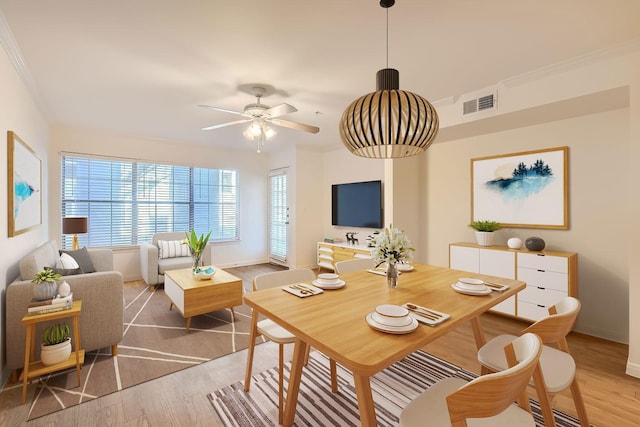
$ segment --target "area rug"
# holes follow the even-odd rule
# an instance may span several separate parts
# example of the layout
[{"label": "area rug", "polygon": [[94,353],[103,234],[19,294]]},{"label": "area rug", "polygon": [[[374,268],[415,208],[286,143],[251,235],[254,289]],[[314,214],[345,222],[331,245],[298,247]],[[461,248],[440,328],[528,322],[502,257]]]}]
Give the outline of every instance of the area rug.
[{"label": "area rug", "polygon": [[[397,426],[401,410],[422,392],[439,380],[449,377],[457,377],[470,381],[478,375],[422,351],[417,351],[371,378],[371,385],[377,418],[378,426]],[[329,361],[322,353],[312,352],[308,366],[303,369],[303,379],[301,383],[294,425],[299,426],[360,426],[353,376],[338,365],[339,394],[332,394],[330,386]],[[252,377],[250,393],[246,393],[240,382],[208,394],[208,398],[225,426],[257,427],[278,425],[278,382],[277,369],[273,368]],[[554,409],[557,427],[579,427],[579,422],[576,418]],[[537,426],[544,426],[539,404],[531,399],[532,409]],[[288,383],[290,364],[285,367],[285,380]]]},{"label": "area rug", "polygon": [[[85,363],[81,371],[81,386],[77,387],[76,373],[74,369],[43,377],[36,381],[35,393],[27,402],[32,402],[28,419],[33,419],[114,392],[244,349],[249,345],[250,309],[246,306],[235,307],[235,322],[229,309],[214,312],[192,318],[190,333],[186,333],[186,321],[175,308],[169,311],[170,302],[162,289],[152,290],[147,287],[124,288],[125,300],[125,311],[124,336],[118,347],[118,357],[111,357],[110,347],[85,354]],[[22,387],[15,384],[11,387]]]}]

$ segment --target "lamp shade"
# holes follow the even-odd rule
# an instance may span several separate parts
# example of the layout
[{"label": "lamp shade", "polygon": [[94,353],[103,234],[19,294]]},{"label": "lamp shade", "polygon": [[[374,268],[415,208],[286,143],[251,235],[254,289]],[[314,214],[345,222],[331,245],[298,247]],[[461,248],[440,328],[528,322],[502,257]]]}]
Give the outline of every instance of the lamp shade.
[{"label": "lamp shade", "polygon": [[377,91],[363,96],[352,102],[344,112],[339,124],[340,136],[345,146],[355,155],[371,158],[393,158],[413,156],[424,152],[433,141],[439,128],[439,120],[435,108],[424,98],[411,92],[399,90],[399,74],[397,70],[387,68],[377,72]]},{"label": "lamp shade", "polygon": [[88,217],[64,217],[62,226],[63,224],[62,230],[63,234],[80,234],[87,233],[88,229]]}]

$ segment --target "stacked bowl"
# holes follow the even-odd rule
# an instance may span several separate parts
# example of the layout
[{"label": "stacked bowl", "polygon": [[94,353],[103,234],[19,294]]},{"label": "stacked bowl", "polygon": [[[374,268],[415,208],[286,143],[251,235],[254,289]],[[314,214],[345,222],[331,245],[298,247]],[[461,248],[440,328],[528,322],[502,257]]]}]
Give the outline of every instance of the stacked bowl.
[{"label": "stacked bowl", "polygon": [[461,293],[472,295],[487,295],[491,293],[491,290],[485,285],[484,281],[480,279],[470,278],[458,278],[458,280],[456,283],[451,285],[453,289]]},{"label": "stacked bowl", "polygon": [[418,325],[417,320],[410,316],[407,308],[401,306],[389,304],[383,304],[376,307],[374,312],[368,314],[366,319],[370,326],[378,330],[385,332],[398,334],[412,332]]}]

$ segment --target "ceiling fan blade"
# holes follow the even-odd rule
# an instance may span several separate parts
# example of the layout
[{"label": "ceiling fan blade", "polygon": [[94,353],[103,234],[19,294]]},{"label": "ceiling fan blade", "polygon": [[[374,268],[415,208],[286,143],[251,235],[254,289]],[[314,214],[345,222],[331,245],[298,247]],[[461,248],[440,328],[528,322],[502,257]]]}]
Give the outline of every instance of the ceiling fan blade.
[{"label": "ceiling fan blade", "polygon": [[298,111],[295,107],[289,104],[283,103],[278,105],[277,105],[268,109],[263,112],[263,114],[273,118],[273,117],[277,117]]},{"label": "ceiling fan blade", "polygon": [[225,123],[216,125],[214,125],[202,128],[201,130],[205,131],[217,129],[233,125],[249,122],[252,120],[250,119],[242,119],[244,120],[239,120]]},{"label": "ceiling fan blade", "polygon": [[238,115],[245,115],[244,112],[241,112],[213,106],[205,105],[198,105],[198,107],[201,107],[213,109],[217,111],[225,112]]},{"label": "ceiling fan blade", "polygon": [[320,129],[317,127],[309,125],[291,121],[280,119],[269,119],[268,121],[275,125],[311,133],[318,133]]}]

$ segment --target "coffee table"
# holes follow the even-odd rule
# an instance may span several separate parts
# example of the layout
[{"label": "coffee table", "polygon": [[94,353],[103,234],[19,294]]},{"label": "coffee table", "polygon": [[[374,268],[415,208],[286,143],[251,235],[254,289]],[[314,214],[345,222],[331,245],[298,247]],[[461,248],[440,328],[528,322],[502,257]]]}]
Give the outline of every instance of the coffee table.
[{"label": "coffee table", "polygon": [[235,321],[234,306],[242,305],[242,280],[235,276],[212,265],[216,272],[209,280],[199,280],[193,277],[191,268],[166,271],[164,289],[171,302],[170,311],[174,305],[186,320],[186,332],[190,332],[191,317],[226,308],[231,308],[232,317]]}]

